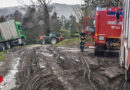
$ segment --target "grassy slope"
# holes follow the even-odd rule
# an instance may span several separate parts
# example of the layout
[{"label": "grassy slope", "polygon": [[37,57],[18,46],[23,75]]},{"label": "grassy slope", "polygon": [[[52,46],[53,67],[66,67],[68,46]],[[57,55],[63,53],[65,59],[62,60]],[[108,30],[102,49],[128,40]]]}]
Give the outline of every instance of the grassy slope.
[{"label": "grassy slope", "polygon": [[66,39],[54,45],[55,47],[62,46],[73,46],[79,44],[80,40],[77,38],[73,38],[75,39]]},{"label": "grassy slope", "polygon": [[4,54],[4,52],[0,52],[0,61],[2,61],[6,58]]}]

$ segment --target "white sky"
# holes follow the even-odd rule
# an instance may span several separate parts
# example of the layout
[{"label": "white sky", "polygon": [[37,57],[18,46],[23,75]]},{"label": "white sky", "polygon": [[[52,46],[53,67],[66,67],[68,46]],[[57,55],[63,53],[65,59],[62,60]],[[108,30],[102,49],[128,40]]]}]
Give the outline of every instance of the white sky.
[{"label": "white sky", "polygon": [[[7,7],[17,6],[22,5],[17,1],[21,1],[22,2],[23,1],[27,4],[29,4],[30,0],[0,0],[0,8]],[[69,4],[81,4],[81,1],[83,0],[52,0],[52,3],[56,3]],[[35,1],[37,0],[33,0]]]}]

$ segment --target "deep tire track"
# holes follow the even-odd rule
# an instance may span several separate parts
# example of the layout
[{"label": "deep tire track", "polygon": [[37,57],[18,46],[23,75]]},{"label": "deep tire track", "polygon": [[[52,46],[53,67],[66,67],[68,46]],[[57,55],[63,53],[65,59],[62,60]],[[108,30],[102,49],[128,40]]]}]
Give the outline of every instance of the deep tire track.
[{"label": "deep tire track", "polygon": [[12,90],[42,90],[46,88],[46,89],[49,88],[47,89],[51,88],[51,90],[64,90],[64,87],[63,86],[56,76],[51,72],[49,72],[48,68],[44,69],[40,68],[39,63],[39,58],[36,52],[37,49],[38,51],[38,48],[34,48],[31,50],[32,49],[26,50],[26,51],[24,55],[22,57],[21,61],[21,65],[19,67],[19,73],[17,75],[17,87]]}]

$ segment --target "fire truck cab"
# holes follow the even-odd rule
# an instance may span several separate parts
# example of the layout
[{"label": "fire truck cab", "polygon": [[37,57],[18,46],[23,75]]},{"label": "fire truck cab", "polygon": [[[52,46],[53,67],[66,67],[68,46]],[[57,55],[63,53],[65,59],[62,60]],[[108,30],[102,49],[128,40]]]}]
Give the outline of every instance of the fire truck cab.
[{"label": "fire truck cab", "polygon": [[120,46],[120,39],[122,28],[122,11],[121,9],[117,7],[107,8],[103,8],[97,7],[96,13],[96,17],[94,21],[95,23],[95,29],[92,34],[92,32],[89,32],[87,23],[88,19],[92,19],[90,18],[86,18],[85,25],[85,32],[89,34],[90,34],[90,35],[94,40],[95,49],[95,53],[99,53],[97,52],[102,51],[108,50],[106,51],[113,50],[118,50],[119,52]]},{"label": "fire truck cab", "polygon": [[123,17],[123,30],[121,36],[121,50],[120,61],[120,65],[125,68],[125,79],[128,81],[130,81],[130,0],[124,0],[124,4]]}]

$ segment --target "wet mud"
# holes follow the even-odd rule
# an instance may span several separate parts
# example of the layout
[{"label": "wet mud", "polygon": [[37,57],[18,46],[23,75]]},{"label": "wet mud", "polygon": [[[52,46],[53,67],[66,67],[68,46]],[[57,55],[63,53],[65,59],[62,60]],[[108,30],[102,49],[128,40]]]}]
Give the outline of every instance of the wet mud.
[{"label": "wet mud", "polygon": [[[14,80],[15,78],[15,83],[13,88],[12,86],[11,89],[5,89],[8,90],[130,90],[130,83],[126,82],[125,83],[124,74],[124,70],[120,67],[119,62],[119,57],[95,56],[94,53],[93,49],[85,49],[85,52],[80,52],[79,48],[77,47],[57,47],[53,47],[49,45],[45,45],[41,46],[42,45],[38,45],[36,46],[27,47],[23,49],[16,55],[17,50],[13,52],[15,54],[11,54],[9,57],[14,56],[8,65],[8,71],[1,69],[0,70],[1,74],[3,70],[5,77],[6,79],[6,75],[8,75],[11,70],[9,68],[12,67],[13,69],[17,66],[18,67],[14,69],[17,69]],[[19,62],[15,64],[11,62]],[[9,85],[6,85],[6,87],[10,87]]]}]

